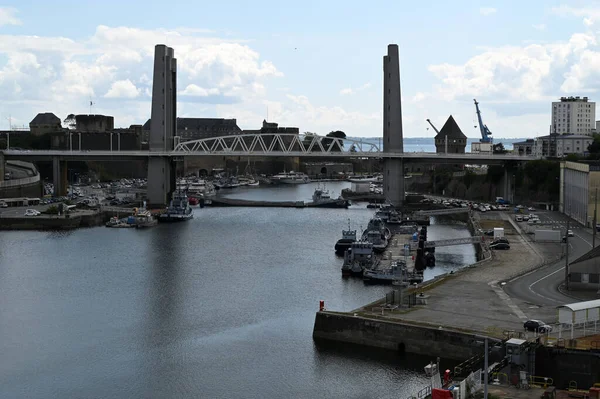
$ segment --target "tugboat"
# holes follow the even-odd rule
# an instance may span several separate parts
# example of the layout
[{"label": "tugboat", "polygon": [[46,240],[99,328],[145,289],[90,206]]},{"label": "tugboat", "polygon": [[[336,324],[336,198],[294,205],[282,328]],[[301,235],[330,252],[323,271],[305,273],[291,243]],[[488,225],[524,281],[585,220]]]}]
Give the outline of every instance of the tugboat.
[{"label": "tugboat", "polygon": [[347,249],[351,248],[351,244],[357,240],[357,230],[351,230],[350,223],[350,219],[348,219],[348,230],[342,230],[342,238],[337,241],[334,248],[337,255],[343,255]]},{"label": "tugboat", "polygon": [[343,276],[362,276],[365,269],[366,270],[376,268],[379,262],[373,251],[373,245],[368,242],[360,241],[358,242],[353,242],[348,250],[347,249],[344,255],[344,261],[341,269]]},{"label": "tugboat", "polygon": [[171,201],[165,212],[159,215],[158,222],[176,222],[185,221],[189,220],[193,218],[193,211],[189,204],[187,194],[183,191],[179,190],[174,193]]},{"label": "tugboat", "polygon": [[313,201],[312,203],[308,203],[307,206],[312,207],[337,208],[349,208],[350,202],[340,197],[337,199],[332,199],[328,191],[324,189],[322,189],[318,186],[315,190],[312,197]]}]

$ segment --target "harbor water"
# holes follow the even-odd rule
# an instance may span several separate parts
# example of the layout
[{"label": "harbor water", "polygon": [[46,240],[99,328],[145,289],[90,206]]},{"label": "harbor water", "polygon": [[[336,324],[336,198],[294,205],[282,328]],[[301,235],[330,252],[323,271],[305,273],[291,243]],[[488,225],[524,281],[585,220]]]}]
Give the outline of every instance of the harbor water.
[{"label": "harbor water", "polygon": [[[404,398],[425,384],[423,368],[431,359],[410,355],[399,355],[346,346],[317,347],[310,336],[320,299],[328,309],[350,310],[382,297],[389,287],[364,285],[359,279],[341,279],[341,258],[335,256],[333,246],[350,219],[353,228],[365,227],[374,211],[361,204],[346,209],[284,208],[214,208],[194,209],[194,220],[177,224],[162,224],[148,230],[94,228],[65,232],[1,232],[0,247],[0,398],[255,398],[354,397]],[[274,200],[310,200],[315,183],[288,187],[247,187],[221,193],[236,198]],[[426,270],[426,278],[476,261],[473,246],[446,247],[436,250],[437,266]],[[468,236],[467,226],[433,224],[428,230],[432,239]],[[327,188],[336,196],[350,183],[327,183]]]}]

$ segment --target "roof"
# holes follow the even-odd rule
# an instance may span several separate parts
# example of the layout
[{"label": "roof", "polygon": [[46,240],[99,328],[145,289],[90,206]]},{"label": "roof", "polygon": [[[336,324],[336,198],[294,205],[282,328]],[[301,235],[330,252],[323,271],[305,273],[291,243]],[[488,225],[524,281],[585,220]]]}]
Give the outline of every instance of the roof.
[{"label": "roof", "polygon": [[49,125],[56,124],[61,125],[61,120],[54,114],[50,112],[46,112],[48,113],[38,113],[30,123],[30,124],[37,125]]},{"label": "roof", "polygon": [[570,265],[571,265],[595,258],[600,256],[600,246],[594,248],[588,252],[571,262],[570,261]]},{"label": "roof", "polygon": [[508,340],[504,343],[508,344],[521,345],[528,341],[526,341],[526,340],[514,338],[512,338]]},{"label": "roof", "polygon": [[518,142],[514,142],[513,145],[530,145],[535,143],[534,139],[527,139],[526,141]]},{"label": "roof", "polygon": [[567,308],[574,312],[576,311],[589,309],[600,308],[600,298],[599,300],[595,300],[580,302],[558,306],[557,308]]},{"label": "roof", "polygon": [[585,135],[565,134],[561,135],[557,134],[551,134],[553,135],[548,135],[536,137],[536,139],[548,139],[552,138],[557,140],[570,139],[588,139],[593,140],[593,136],[589,135]]},{"label": "roof", "polygon": [[[177,130],[183,129],[196,130],[210,128],[208,129],[219,127],[226,127],[236,131],[242,131],[237,125],[236,119],[210,118],[177,118]],[[149,120],[143,125],[143,130],[151,130],[151,119],[147,119]]]},{"label": "roof", "polygon": [[448,119],[442,128],[439,133],[435,138],[438,139],[444,139],[446,136],[451,139],[467,139],[466,135],[464,135],[451,114]]}]

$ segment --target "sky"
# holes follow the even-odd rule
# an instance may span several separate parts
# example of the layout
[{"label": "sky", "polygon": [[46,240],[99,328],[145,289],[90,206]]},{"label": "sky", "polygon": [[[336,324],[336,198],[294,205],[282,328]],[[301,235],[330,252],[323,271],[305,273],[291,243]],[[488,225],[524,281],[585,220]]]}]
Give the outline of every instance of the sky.
[{"label": "sky", "polygon": [[266,0],[205,2],[193,1],[60,1],[8,0],[0,4],[0,129],[26,126],[38,112],[53,112],[62,120],[69,114],[91,113],[113,115],[118,128],[143,123],[150,117],[153,56],[155,44],[173,46],[178,63],[178,117],[236,118],[241,129],[259,129],[263,119],[323,135],[333,130],[343,130],[348,136],[377,137],[382,135],[383,70],[382,61],[389,43],[399,44],[404,137],[433,137],[435,133],[426,122],[429,117],[439,130],[451,114],[468,137],[480,136],[473,99],[479,101],[483,119],[495,138],[533,137],[549,133],[551,102],[563,96],[588,96],[592,102],[600,98],[600,0],[461,1],[317,1],[287,2]]}]

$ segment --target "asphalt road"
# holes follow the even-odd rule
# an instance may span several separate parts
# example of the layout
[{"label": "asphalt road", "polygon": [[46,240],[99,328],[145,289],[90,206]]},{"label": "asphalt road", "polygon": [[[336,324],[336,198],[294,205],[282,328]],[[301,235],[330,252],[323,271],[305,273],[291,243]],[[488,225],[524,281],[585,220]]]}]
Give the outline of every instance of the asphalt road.
[{"label": "asphalt road", "polygon": [[[552,308],[567,303],[578,302],[575,298],[562,294],[557,288],[564,282],[565,274],[565,258],[550,265],[510,281],[504,287],[505,292],[512,298],[517,298],[529,304],[529,308],[543,307]],[[568,239],[569,253],[568,260],[572,261],[592,249],[592,232],[571,220],[570,227],[575,236]],[[567,216],[555,211],[533,211],[539,217],[542,224],[538,227],[547,228],[560,228],[563,236],[566,230]],[[518,223],[523,228],[527,223]]]}]

